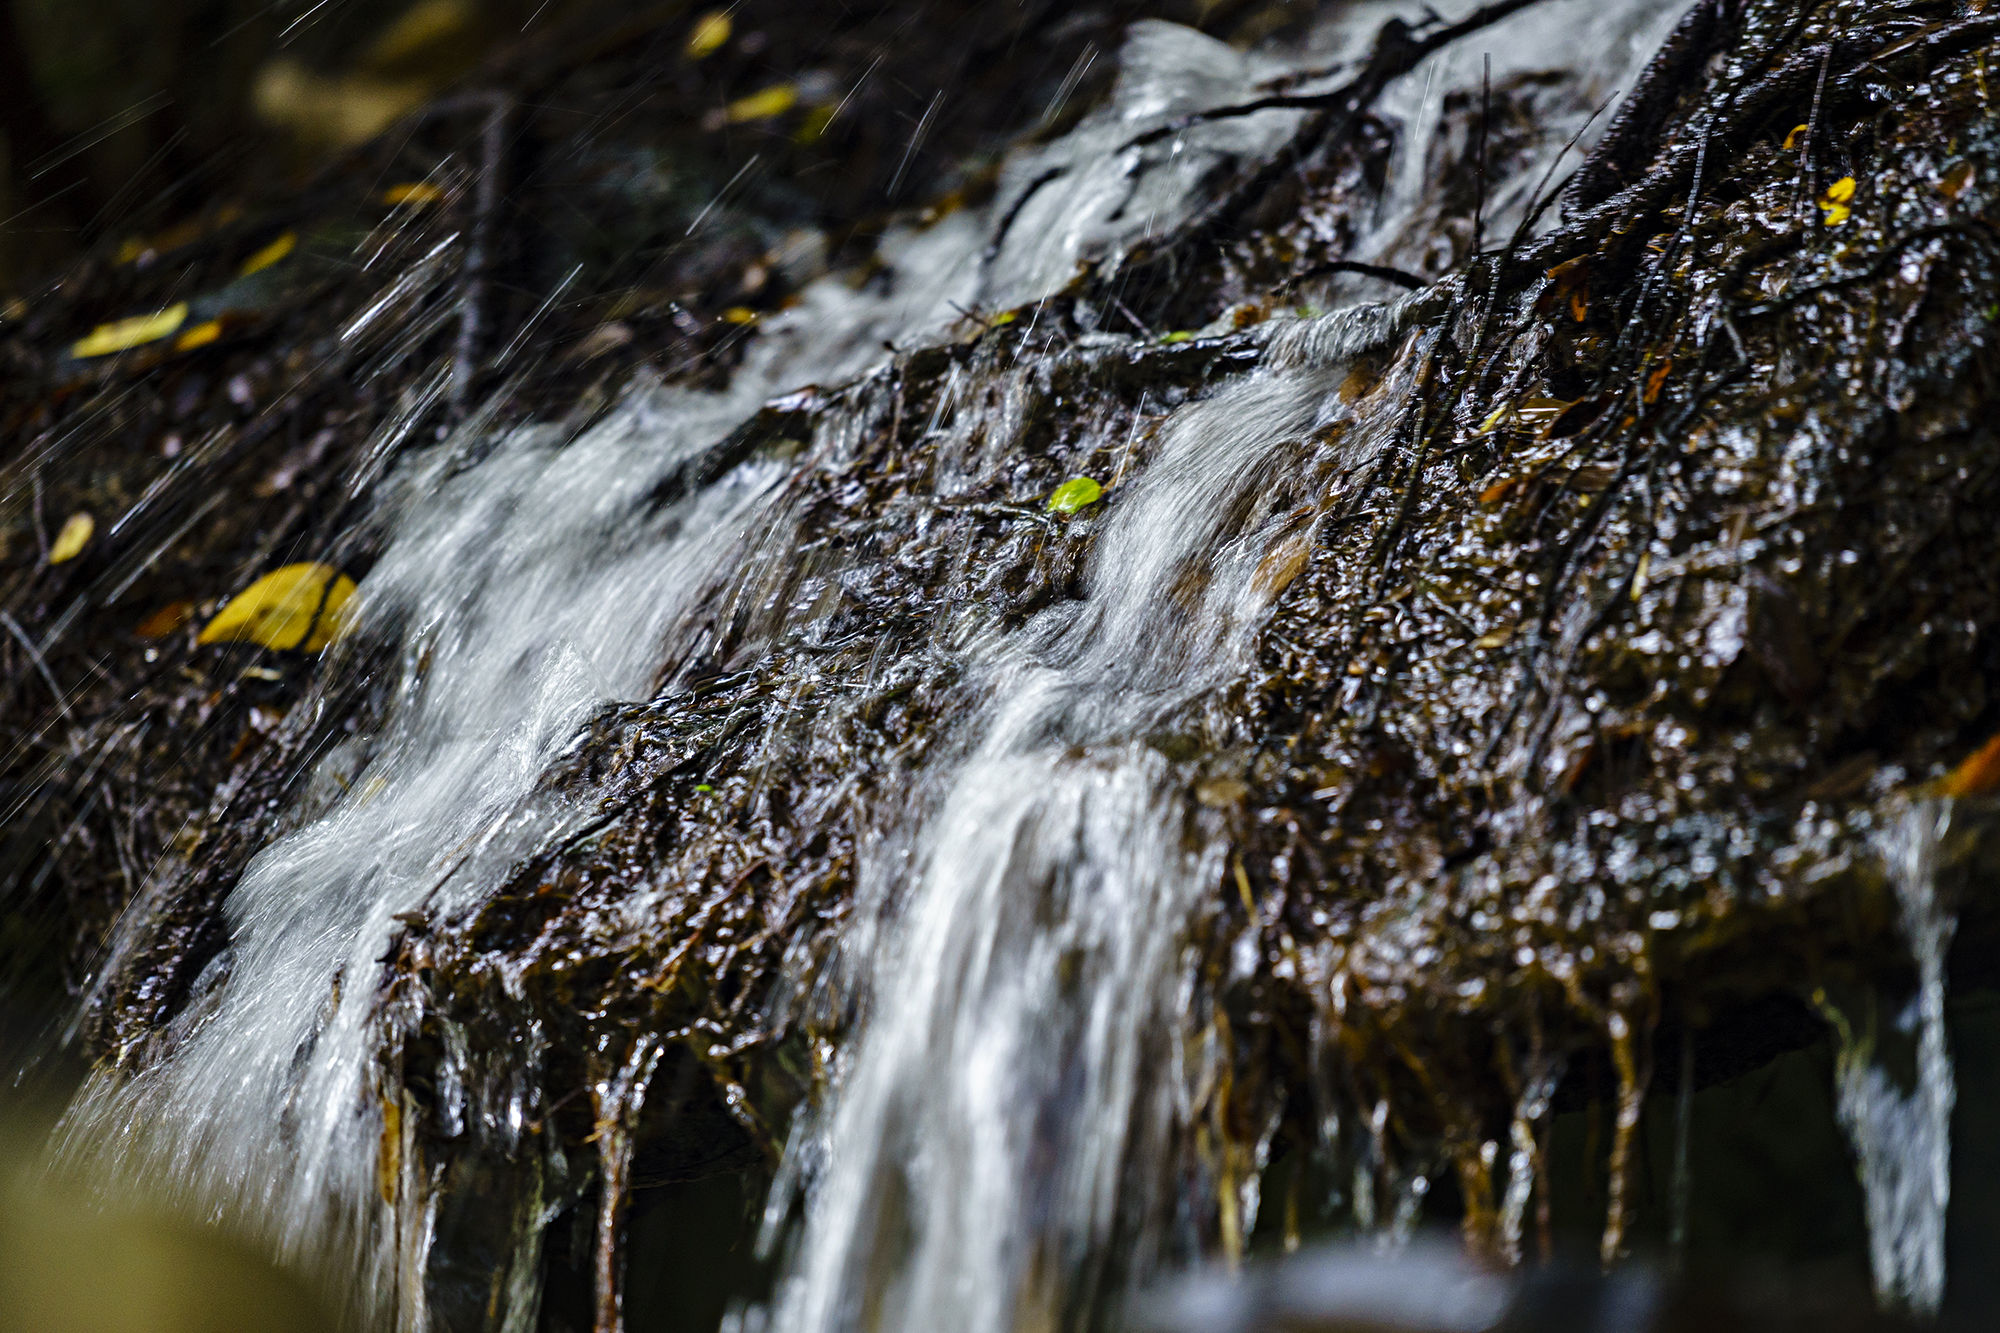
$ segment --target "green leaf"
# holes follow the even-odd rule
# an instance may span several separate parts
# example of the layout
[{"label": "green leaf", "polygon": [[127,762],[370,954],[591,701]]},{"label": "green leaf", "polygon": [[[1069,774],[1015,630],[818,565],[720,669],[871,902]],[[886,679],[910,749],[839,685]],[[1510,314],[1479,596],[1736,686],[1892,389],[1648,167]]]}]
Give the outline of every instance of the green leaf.
[{"label": "green leaf", "polygon": [[1064,482],[1050,494],[1047,507],[1050,512],[1066,516],[1071,515],[1102,498],[1104,488],[1095,480],[1088,477],[1077,477]]}]

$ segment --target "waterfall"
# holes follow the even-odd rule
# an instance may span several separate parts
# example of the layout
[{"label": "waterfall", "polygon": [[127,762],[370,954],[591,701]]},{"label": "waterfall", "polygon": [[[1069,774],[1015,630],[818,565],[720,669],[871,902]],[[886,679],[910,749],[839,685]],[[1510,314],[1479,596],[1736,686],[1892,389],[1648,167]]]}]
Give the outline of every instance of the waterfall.
[{"label": "waterfall", "polygon": [[[1946,1037],[1945,960],[1957,922],[1955,911],[1941,898],[1938,880],[1940,843],[1950,827],[1950,801],[1917,800],[1883,839],[1883,851],[1896,896],[1898,923],[1917,972],[1917,992],[1887,1031],[1880,1031],[1872,1011],[1859,1033],[1835,1012],[1842,1037],[1834,1089],[1840,1122],[1855,1150],[1864,1197],[1871,1266],[1877,1294],[1888,1306],[1934,1317],[1944,1300],[1946,1278],[1946,1218],[1951,1182],[1950,1124],[1956,1100],[1955,1076]],[[1912,1048],[1911,1059],[1893,1062],[1882,1058],[1884,1048]],[[1908,1075],[1899,1076],[1899,1064],[1909,1065]]]},{"label": "waterfall", "polygon": [[[1147,470],[1116,497],[1089,576],[1089,597],[1045,611],[1021,631],[970,651],[987,702],[971,725],[977,749],[942,780],[944,801],[922,831],[910,885],[877,885],[872,910],[901,917],[865,968],[873,1009],[823,1130],[826,1166],[815,1181],[799,1263],[774,1312],[779,1328],[1009,1328],[1038,1279],[1062,1291],[1061,1277],[1111,1242],[1121,1213],[1145,1210],[1125,1172],[1128,1154],[1164,1144],[1172,1127],[1179,937],[1199,896],[1220,878],[1218,831],[1189,827],[1166,759],[1147,735],[1237,668],[1271,590],[1265,564],[1277,539],[1296,527],[1259,497],[1284,493],[1285,472],[1311,463],[1314,432],[1337,437],[1344,467],[1370,458],[1389,435],[1404,384],[1386,384],[1354,410],[1338,394],[1344,357],[1257,373],[1174,415]],[[897,1255],[899,1230],[913,1236],[906,1259]]]},{"label": "waterfall", "polygon": [[[380,726],[323,757],[289,829],[256,856],[226,902],[229,939],[150,1065],[92,1076],[66,1122],[69,1154],[155,1180],[186,1208],[256,1232],[290,1256],[356,1255],[369,1303],[416,1329],[427,1321],[408,1252],[380,1192],[385,1128],[375,1076],[382,957],[400,921],[462,913],[517,859],[582,824],[591,805],[540,781],[600,707],[644,699],[695,657],[706,611],[796,556],[787,480],[814,461],[757,456],[661,498],[775,394],[867,376],[897,347],[941,343],[966,310],[1006,309],[1041,297],[1193,217],[1218,166],[1270,156],[1306,113],[1285,108],[1198,124],[1144,145],[1134,139],[1197,111],[1248,101],[1275,77],[1351,63],[1385,18],[1417,6],[1341,5],[1293,50],[1254,57],[1163,22],[1135,25],[1110,100],[1063,138],[1009,156],[993,203],[886,235],[878,254],[889,281],[862,289],[830,276],[762,328],[726,389],[641,386],[594,425],[464,434],[401,459],[375,506],[385,551],[360,588],[354,640],[390,651],[395,682]],[[1129,1244],[1141,1261],[1156,1202],[1137,1163],[1171,1150],[1187,1095],[1179,1057],[1187,924],[1224,869],[1225,831],[1185,797],[1183,774],[1152,739],[1239,675],[1260,616],[1283,586],[1271,563],[1310,538],[1312,519],[1274,506],[1303,479],[1341,480],[1380,451],[1401,416],[1424,337],[1412,303],[1271,323],[1262,364],[1168,415],[1129,478],[1110,490],[1080,598],[958,646],[968,700],[901,833],[910,857],[863,873],[842,973],[863,1018],[819,1108],[800,1123],[770,1208],[769,1237],[791,1251],[776,1297],[741,1319],[799,1333],[848,1327],[1001,1329],[1068,1318],[1108,1248]],[[1676,15],[1661,3],[1549,0],[1480,35],[1495,78],[1580,61],[1527,166],[1492,184],[1495,227],[1514,224],[1543,168],[1652,48]],[[1403,263],[1435,238],[1424,198],[1438,98],[1477,87],[1487,65],[1461,52],[1404,75],[1385,105],[1412,129],[1363,253]],[[1383,353],[1352,392],[1357,355]],[[795,1236],[780,1235],[797,1198],[805,1220]]]}]

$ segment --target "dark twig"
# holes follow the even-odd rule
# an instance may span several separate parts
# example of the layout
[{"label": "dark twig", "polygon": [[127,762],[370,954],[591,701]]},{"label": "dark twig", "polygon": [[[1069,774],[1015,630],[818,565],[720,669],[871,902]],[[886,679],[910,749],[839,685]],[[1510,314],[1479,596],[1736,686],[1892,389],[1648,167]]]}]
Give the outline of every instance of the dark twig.
[{"label": "dark twig", "polygon": [[1334,260],[1313,265],[1285,280],[1276,290],[1280,294],[1290,291],[1304,283],[1322,277],[1340,274],[1353,274],[1372,278],[1391,283],[1409,290],[1421,290],[1432,285],[1431,280],[1408,271],[1390,266],[1347,260]]},{"label": "dark twig", "polygon": [[1482,76],[1482,97],[1476,156],[1475,203],[1472,230],[1471,250],[1476,256],[1483,248],[1483,243],[1487,187],[1487,163],[1489,131],[1491,114],[1491,52],[1483,55]]},{"label": "dark twig", "polygon": [[478,358],[484,334],[484,309],[488,290],[494,220],[500,203],[506,127],[512,100],[502,92],[486,95],[487,112],[480,134],[481,161],[474,192],[473,215],[462,272],[459,327],[454,351],[450,393],[453,419],[464,418],[478,373]]},{"label": "dark twig", "polygon": [[1374,101],[1383,86],[1411,69],[1434,52],[1471,33],[1516,13],[1539,0],[1495,0],[1457,22],[1420,37],[1402,20],[1386,22],[1377,39],[1375,50],[1359,75],[1348,83],[1327,92],[1300,94],[1277,94],[1229,106],[1194,112],[1141,133],[1121,146],[1122,151],[1175,136],[1199,124],[1284,109],[1346,112],[1350,115]]}]

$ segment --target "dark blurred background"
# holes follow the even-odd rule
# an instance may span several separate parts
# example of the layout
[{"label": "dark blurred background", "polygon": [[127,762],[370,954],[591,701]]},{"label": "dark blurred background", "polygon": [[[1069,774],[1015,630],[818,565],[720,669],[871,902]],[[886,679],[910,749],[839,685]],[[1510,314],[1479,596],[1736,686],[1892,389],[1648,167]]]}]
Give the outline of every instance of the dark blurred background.
[{"label": "dark blurred background", "polygon": [[0,249],[0,287],[14,288],[26,274],[57,266],[91,244],[162,227],[215,199],[263,188],[310,169],[333,151],[368,138],[508,40],[522,41],[587,7],[585,0],[228,0],[0,0]]}]

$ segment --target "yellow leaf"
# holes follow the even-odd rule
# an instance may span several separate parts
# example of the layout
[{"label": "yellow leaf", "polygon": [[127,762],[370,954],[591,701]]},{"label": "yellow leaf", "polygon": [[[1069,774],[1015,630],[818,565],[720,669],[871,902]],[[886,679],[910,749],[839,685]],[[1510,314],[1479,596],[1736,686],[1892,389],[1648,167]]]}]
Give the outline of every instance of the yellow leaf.
[{"label": "yellow leaf", "polygon": [[249,276],[277,264],[289,256],[296,247],[297,237],[295,232],[286,231],[246,260],[240,270],[241,276]]},{"label": "yellow leaf", "polygon": [[380,195],[380,201],[387,206],[423,206],[442,201],[445,191],[438,186],[425,182],[406,182],[390,186]]},{"label": "yellow leaf", "polygon": [[792,109],[798,103],[798,92],[794,85],[788,83],[774,85],[739,99],[729,104],[726,110],[726,120],[731,123],[740,123],[777,117]]},{"label": "yellow leaf", "polygon": [[94,534],[94,520],[88,512],[78,512],[70,516],[64,524],[49,551],[48,558],[50,565],[65,563],[80,554]]},{"label": "yellow leaf", "polygon": [[714,52],[728,41],[733,31],[732,21],[726,11],[711,11],[698,19],[691,30],[685,45],[686,54],[690,60],[699,60]]},{"label": "yellow leaf", "polygon": [[344,630],[344,610],[357,588],[352,579],[324,563],[308,562],[284,566],[263,576],[227,602],[199,634],[199,643],[252,642],[271,648],[319,652]]},{"label": "yellow leaf", "polygon": [[220,321],[209,320],[188,328],[176,338],[174,346],[176,351],[186,351],[211,344],[219,340],[222,335],[223,327]]},{"label": "yellow leaf", "polygon": [[795,142],[805,146],[815,143],[825,135],[839,109],[838,107],[821,105],[811,108],[802,118],[792,137]]},{"label": "yellow leaf", "polygon": [[1856,191],[1856,181],[1852,176],[1844,177],[1830,185],[1818,203],[1825,216],[1826,226],[1838,226],[1843,224],[1851,215],[1850,203]]},{"label": "yellow leaf", "polygon": [[283,128],[311,143],[342,148],[369,140],[425,101],[433,86],[421,79],[389,79],[357,75],[337,77],[322,75],[289,58],[270,60],[254,77],[251,90],[252,109],[268,124]]},{"label": "yellow leaf", "polygon": [[181,302],[157,313],[132,317],[97,326],[90,334],[76,342],[71,349],[72,355],[78,358],[98,357],[122,351],[163,338],[175,332],[187,318],[188,304]]},{"label": "yellow leaf", "polygon": [[1783,142],[1783,151],[1792,151],[1798,144],[1802,136],[1809,132],[1809,126],[1805,124],[1799,124],[1792,128]]},{"label": "yellow leaf", "polygon": [[438,60],[440,48],[462,39],[473,24],[475,17],[474,6],[465,0],[420,0],[384,28],[369,46],[362,58],[363,65],[376,70],[392,69],[415,61]]},{"label": "yellow leaf", "polygon": [[1955,798],[1964,798],[1984,795],[2000,787],[2000,735],[1996,735],[1951,771],[1940,783],[1941,794]]},{"label": "yellow leaf", "polygon": [[743,325],[755,323],[759,317],[756,311],[742,306],[733,306],[724,310],[721,315],[722,320],[730,324]]}]

